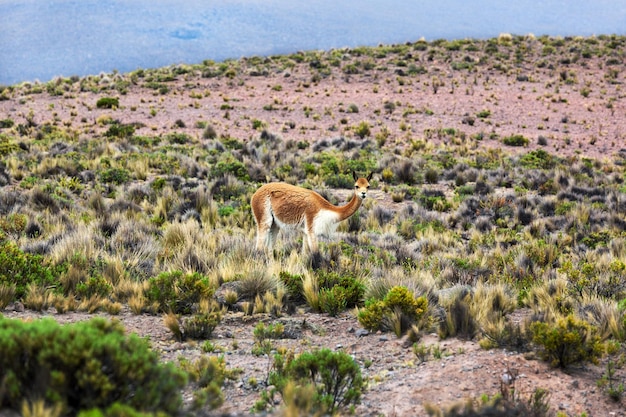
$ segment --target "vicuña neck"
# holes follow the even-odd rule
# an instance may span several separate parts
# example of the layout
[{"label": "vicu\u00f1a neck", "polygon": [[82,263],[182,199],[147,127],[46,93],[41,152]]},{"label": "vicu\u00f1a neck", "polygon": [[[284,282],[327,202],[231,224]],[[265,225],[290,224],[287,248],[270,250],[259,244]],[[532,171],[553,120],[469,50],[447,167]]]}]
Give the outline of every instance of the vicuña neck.
[{"label": "vicu\u00f1a neck", "polygon": [[347,204],[343,206],[335,207],[335,210],[339,215],[337,222],[340,222],[350,217],[358,210],[361,205],[362,201],[355,193]]}]

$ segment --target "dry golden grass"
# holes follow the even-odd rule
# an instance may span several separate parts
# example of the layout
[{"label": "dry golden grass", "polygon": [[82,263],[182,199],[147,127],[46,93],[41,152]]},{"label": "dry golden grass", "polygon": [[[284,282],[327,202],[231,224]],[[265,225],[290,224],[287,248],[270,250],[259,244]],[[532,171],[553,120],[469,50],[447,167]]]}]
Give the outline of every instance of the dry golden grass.
[{"label": "dry golden grass", "polygon": [[21,413],[22,417],[59,417],[63,415],[63,408],[61,404],[57,403],[52,406],[48,405],[43,399],[36,400],[24,400],[22,403]]},{"label": "dry golden grass", "polygon": [[35,284],[29,284],[26,295],[24,298],[23,303],[26,308],[36,311],[42,311],[47,309],[53,303],[54,297],[52,292],[48,289]]},{"label": "dry golden grass", "polygon": [[76,228],[63,236],[60,241],[55,244],[51,250],[50,257],[53,263],[59,265],[71,261],[72,258],[77,255],[89,261],[96,259],[101,253],[102,239],[98,237],[94,230],[94,226],[78,224]]}]

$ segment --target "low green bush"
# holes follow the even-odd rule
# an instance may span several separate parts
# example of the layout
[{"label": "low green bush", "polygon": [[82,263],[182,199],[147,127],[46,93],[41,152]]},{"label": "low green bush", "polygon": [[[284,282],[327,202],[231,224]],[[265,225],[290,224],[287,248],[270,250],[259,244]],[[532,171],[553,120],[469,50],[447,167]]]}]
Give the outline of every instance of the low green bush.
[{"label": "low green bush", "polygon": [[249,181],[250,177],[247,170],[246,165],[229,154],[228,154],[218,161],[211,167],[210,174],[211,178],[217,178],[229,173],[236,177],[238,179],[244,181]]},{"label": "low green bush", "polygon": [[165,272],[149,279],[148,286],[145,295],[149,303],[155,303],[158,307],[158,312],[162,313],[189,314],[192,312],[194,304],[197,304],[200,300],[212,297],[215,289],[211,286],[207,277],[198,273],[185,274],[181,271],[174,271],[170,272]]},{"label": "low green bush", "polygon": [[105,409],[93,409],[86,411],[81,411],[78,415],[78,417],[166,417],[167,414],[160,412],[152,413],[154,412],[141,412],[130,406],[122,404],[116,402]]},{"label": "low green bush", "polygon": [[529,139],[523,136],[524,135],[515,134],[517,135],[513,135],[502,138],[502,142],[504,145],[511,146],[527,146],[529,143]]},{"label": "low green bush", "polygon": [[296,303],[303,303],[305,299],[303,291],[303,276],[298,274],[292,274],[282,270],[279,274],[279,279],[284,284],[286,288],[289,301]]},{"label": "low green bush", "polygon": [[115,108],[119,108],[119,100],[118,98],[110,97],[103,97],[99,99],[98,99],[96,103],[96,107],[99,108],[109,108],[107,109]]},{"label": "low green bush", "polygon": [[193,142],[193,138],[189,135],[185,133],[172,133],[165,135],[165,139],[170,143],[175,144],[188,144]]},{"label": "low green bush", "polygon": [[110,137],[125,138],[129,138],[133,136],[135,132],[136,128],[136,124],[123,124],[116,122],[112,123],[104,134],[105,136]]},{"label": "low green bush", "polygon": [[532,340],[539,348],[539,356],[544,360],[548,361],[552,366],[564,368],[572,364],[588,361],[595,363],[604,353],[604,345],[600,340],[597,329],[582,319],[576,319],[572,313],[566,317],[558,318],[555,323],[533,322],[530,327],[533,336]]},{"label": "low green bush", "polygon": [[0,284],[15,287],[14,297],[19,300],[26,295],[28,284],[35,284],[38,286],[49,288],[56,288],[59,284],[56,278],[58,272],[55,267],[49,265],[41,255],[31,254],[23,252],[16,244],[0,236]]},{"label": "low green bush", "polygon": [[182,337],[196,340],[205,340],[210,339],[214,330],[221,321],[222,315],[220,311],[211,311],[209,312],[196,314],[190,317],[186,317],[182,319]]},{"label": "low green bush", "polygon": [[520,165],[525,168],[534,169],[550,169],[555,167],[557,163],[557,158],[541,149],[531,151],[526,154],[521,156],[520,161]]},{"label": "low green bush", "polygon": [[346,309],[347,303],[347,294],[348,290],[340,286],[335,286],[331,288],[322,288],[319,293],[319,305],[321,311],[328,314],[333,317],[337,316]]},{"label": "low green bush", "polygon": [[351,189],[354,185],[354,180],[351,175],[345,174],[331,174],[324,177],[324,181],[326,185],[332,188],[343,189]]},{"label": "low green bush", "polygon": [[64,415],[76,415],[82,410],[107,407],[117,402],[143,412],[163,412],[171,415],[177,413],[182,405],[181,390],[186,384],[186,374],[170,364],[161,364],[157,354],[149,349],[148,342],[133,334],[127,336],[121,324],[100,318],[62,326],[52,319],[45,319],[29,322],[0,318],[0,391],[0,407],[20,411],[24,398],[44,399],[51,406],[60,406]]},{"label": "low green bush", "polygon": [[369,123],[367,121],[363,121],[358,124],[358,125],[354,127],[354,131],[357,136],[362,139],[371,135],[371,131]]},{"label": "low green bush", "polygon": [[365,304],[365,308],[360,311],[358,315],[358,322],[366,329],[372,331],[393,331],[399,337],[405,333],[415,325],[423,324],[427,318],[428,308],[428,300],[422,296],[416,298],[406,287],[400,286],[395,286],[388,291],[383,300],[369,299]]},{"label": "low green bush", "polygon": [[13,138],[5,134],[0,134],[0,156],[4,156],[8,155],[13,152],[18,150],[19,146],[14,142]]},{"label": "low green bush", "polygon": [[88,278],[85,282],[81,282],[76,285],[76,294],[82,298],[89,298],[93,296],[105,297],[109,295],[112,291],[113,287],[103,276],[99,275],[95,275]]},{"label": "low green bush", "polygon": [[362,280],[358,278],[355,274],[347,272],[340,273],[333,271],[319,271],[317,275],[320,292],[323,290],[332,290],[336,287],[341,287],[335,291],[332,296],[339,297],[345,301],[345,308],[352,308],[362,304],[366,287]]},{"label": "low green bush", "polygon": [[108,168],[100,173],[100,178],[103,183],[123,184],[129,182],[131,178],[131,175],[129,171],[123,168]]},{"label": "low green bush", "polygon": [[269,382],[273,385],[284,395],[285,389],[290,382],[295,382],[296,386],[303,387],[313,385],[315,389],[315,398],[313,403],[319,412],[323,413],[327,412],[331,415],[340,410],[352,404],[356,404],[360,399],[364,383],[359,366],[350,355],[344,352],[334,352],[329,349],[323,349],[310,352],[305,352],[295,358],[287,356],[275,355],[275,370],[270,375]]}]

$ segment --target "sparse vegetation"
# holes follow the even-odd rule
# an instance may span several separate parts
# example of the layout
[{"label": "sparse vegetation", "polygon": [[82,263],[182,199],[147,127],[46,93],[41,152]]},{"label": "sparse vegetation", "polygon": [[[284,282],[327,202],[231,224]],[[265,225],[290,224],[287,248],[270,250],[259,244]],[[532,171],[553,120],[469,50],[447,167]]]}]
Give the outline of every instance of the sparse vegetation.
[{"label": "sparse vegetation", "polygon": [[[209,355],[229,349],[261,359],[261,370],[247,370],[239,385],[261,396],[259,408],[284,407],[307,412],[348,411],[369,394],[359,377],[359,364],[383,370],[377,358],[347,357],[316,351],[308,337],[326,332],[341,320],[357,320],[363,329],[405,337],[419,367],[454,353],[419,341],[423,336],[478,341],[483,348],[531,352],[558,368],[600,360],[603,394],[623,402],[623,369],[619,367],[623,346],[604,358],[603,349],[626,339],[626,233],[626,154],[620,149],[622,134],[595,120],[621,107],[623,79],[617,64],[623,37],[559,38],[504,35],[497,39],[424,42],[245,59],[137,71],[108,78],[89,76],[73,82],[30,83],[0,88],[1,104],[9,103],[0,127],[0,308],[29,309],[61,316],[70,311],[158,316],[182,349]],[[319,257],[301,254],[301,238],[277,239],[271,260],[255,252],[250,197],[262,182],[281,180],[314,189],[334,204],[345,204],[346,189],[355,186],[350,171],[375,173],[369,196],[355,215],[341,224],[333,237],[321,237]],[[192,378],[195,405],[216,407],[222,401],[223,362],[180,365]],[[466,412],[541,410],[547,396],[539,392],[523,403],[488,397],[465,406]],[[498,91],[498,81],[518,89],[520,103],[530,97],[546,110],[508,116]],[[351,371],[344,381],[302,377],[321,362]],[[237,334],[216,333],[225,322],[255,326],[254,342],[237,343]],[[247,80],[248,74],[286,74],[301,64],[308,76],[265,80],[262,91]],[[14,382],[0,378],[0,404],[20,413],[23,398],[6,388]],[[167,93],[190,100],[189,110],[208,109],[200,116],[170,111]],[[103,413],[160,411],[107,401],[93,405]],[[119,103],[132,88],[142,95],[131,107],[132,122],[122,120]],[[601,64],[607,73],[602,85],[586,85],[582,75]],[[456,103],[456,110],[446,110],[416,98],[435,94]],[[590,104],[602,96],[602,105],[590,105],[583,117],[570,103],[584,96]],[[375,105],[359,100],[352,87],[379,96]],[[321,314],[328,327],[320,329],[299,315]],[[478,107],[465,108],[460,94],[485,98]],[[333,396],[326,389],[339,383],[356,390]],[[201,92],[197,78],[228,88]],[[35,370],[21,382],[26,389],[38,389]],[[281,342],[297,338],[299,356],[293,356]],[[271,371],[276,371],[275,392],[263,391]],[[257,109],[241,98],[266,95]],[[36,107],[36,101],[54,94],[56,104]],[[47,410],[56,402],[35,395]],[[390,337],[368,335],[359,344]],[[299,97],[283,97],[293,84]],[[82,101],[86,91],[100,98]],[[79,411],[62,406],[61,415]],[[602,158],[587,157],[589,151],[600,152]],[[386,378],[372,371],[370,381]],[[328,78],[337,83],[332,89],[323,82]],[[319,97],[333,98],[321,106]],[[273,370],[275,352],[281,357]]]}]

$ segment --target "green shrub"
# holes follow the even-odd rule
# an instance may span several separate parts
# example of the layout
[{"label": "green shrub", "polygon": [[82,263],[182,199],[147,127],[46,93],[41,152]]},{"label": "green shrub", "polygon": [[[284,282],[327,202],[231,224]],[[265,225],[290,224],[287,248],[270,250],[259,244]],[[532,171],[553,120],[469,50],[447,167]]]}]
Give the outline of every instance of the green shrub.
[{"label": "green shrub", "polygon": [[19,149],[18,145],[14,144],[13,138],[5,134],[0,134],[0,156],[5,156]]},{"label": "green shrub", "polygon": [[240,180],[245,181],[249,181],[250,179],[246,166],[240,161],[234,158],[232,155],[228,154],[224,159],[221,159],[211,167],[211,171],[210,173],[212,178],[217,178],[229,173],[231,174]]},{"label": "green shrub", "polygon": [[141,412],[132,407],[117,402],[104,409],[93,409],[86,411],[81,411],[78,415],[78,417],[156,417],[154,416],[165,417],[168,415],[161,412],[154,413],[148,412]]},{"label": "green shrub", "polygon": [[51,288],[55,288],[59,285],[56,279],[58,272],[55,267],[50,266],[41,255],[25,253],[12,242],[7,240],[3,240],[0,235],[0,284],[16,287],[14,295],[16,299],[22,299],[26,293],[29,284],[34,284],[41,287]]},{"label": "green shrub", "polygon": [[370,124],[366,121],[362,121],[358,125],[354,127],[354,131],[357,136],[362,139],[371,135]]},{"label": "green shrub", "polygon": [[556,323],[533,322],[530,327],[533,337],[533,341],[539,348],[539,356],[544,360],[549,361],[551,365],[565,368],[572,364],[587,361],[596,362],[602,355],[604,351],[604,346],[601,342],[597,329],[585,321],[576,318],[571,314],[566,317],[557,318]]},{"label": "green shrub", "polygon": [[128,170],[121,168],[111,168],[101,171],[100,178],[103,183],[111,183],[120,185],[126,183],[130,180],[130,173]]},{"label": "green shrub", "polygon": [[240,150],[244,148],[244,143],[238,139],[233,137],[227,136],[221,136],[220,141],[227,149]]},{"label": "green shrub", "polygon": [[405,333],[415,324],[422,324],[427,315],[428,309],[428,300],[422,296],[416,298],[413,293],[403,286],[394,286],[387,293],[382,301],[373,299],[368,300],[365,304],[365,308],[360,311],[358,315],[358,321],[365,328],[371,331],[388,331],[393,330],[395,334],[399,337]]},{"label": "green shrub", "polygon": [[104,134],[105,136],[109,137],[128,138],[132,137],[135,132],[136,126],[135,124],[123,124],[115,122],[117,123],[112,123]]},{"label": "green shrub", "polygon": [[528,138],[527,138],[522,135],[516,134],[517,135],[513,135],[502,138],[502,142],[504,145],[511,146],[527,146],[529,142]]},{"label": "green shrub", "polygon": [[190,317],[183,318],[182,323],[182,338],[186,338],[196,340],[203,340],[210,339],[214,330],[221,321],[222,316],[220,311],[213,311],[209,312],[196,314]]},{"label": "green shrub", "polygon": [[282,270],[279,274],[279,279],[285,286],[287,290],[288,299],[292,302],[297,303],[301,303],[305,301],[303,290],[303,276],[298,274],[292,274]]},{"label": "green shrub", "polygon": [[327,412],[332,415],[337,411],[359,401],[364,384],[358,364],[346,352],[334,352],[328,349],[322,349],[311,352],[305,352],[295,358],[285,357],[279,355],[275,356],[275,371],[271,373],[269,380],[283,395],[288,383],[293,380],[300,387],[312,385],[315,387],[315,399],[314,404],[321,413]]},{"label": "green shrub", "polygon": [[203,408],[213,409],[218,407],[224,402],[224,397],[221,389],[226,379],[235,379],[239,371],[227,369],[225,360],[223,356],[210,356],[204,355],[194,362],[184,359],[180,359],[180,365],[183,370],[187,372],[191,381],[197,384],[200,389],[194,391],[194,397],[192,405],[194,410],[199,410]]},{"label": "green shrub", "polygon": [[284,338],[285,332],[284,334],[285,329],[283,323],[277,323],[266,325],[262,322],[257,324],[254,329],[253,332],[255,342],[252,349],[252,353],[257,356],[269,355],[275,348],[271,340]]},{"label": "green shrub", "polygon": [[347,302],[346,297],[347,290],[340,286],[335,286],[331,288],[322,288],[319,293],[319,306],[321,311],[328,314],[333,317],[335,317],[340,313],[346,309]]},{"label": "green shrub", "polygon": [[350,308],[361,305],[366,288],[362,280],[352,273],[346,272],[343,273],[320,271],[317,273],[318,283],[320,290],[326,289],[331,290],[336,287],[340,287],[342,289],[336,291],[335,296],[339,295],[339,292],[343,292],[341,296],[345,301],[345,307]]},{"label": "green shrub", "polygon": [[281,323],[273,323],[266,326],[265,324],[261,322],[256,325],[253,331],[253,333],[255,340],[260,341],[267,339],[280,339],[284,337],[284,325]]},{"label": "green shrub", "polygon": [[4,387],[0,393],[0,408],[20,409],[24,398],[40,398],[52,405],[60,405],[66,415],[75,415],[82,410],[106,407],[117,402],[145,412],[161,411],[168,414],[177,414],[182,402],[180,391],[186,383],[185,374],[171,365],[160,364],[158,354],[150,350],[147,341],[133,334],[127,335],[120,324],[100,318],[63,326],[50,318],[29,322],[0,318],[0,386]]},{"label": "green shrub", "polygon": [[147,300],[151,303],[155,303],[158,307],[158,312],[165,313],[171,312],[177,314],[191,314],[194,304],[196,304],[202,299],[207,299],[213,296],[214,290],[210,285],[208,278],[198,273],[184,274],[180,271],[174,271],[172,272],[165,272],[149,279],[148,287],[145,293]]},{"label": "green shrub", "polygon": [[386,326],[385,319],[389,311],[386,305],[383,301],[371,299],[365,302],[365,308],[359,311],[358,318],[359,323],[366,329],[373,331],[383,330],[385,328],[389,331],[389,326]]},{"label": "green shrub", "polygon": [[520,165],[525,168],[534,169],[550,169],[555,167],[557,162],[556,158],[547,152],[540,149],[531,151],[524,155],[520,159]]},{"label": "green shrub", "polygon": [[96,107],[99,108],[109,108],[107,109],[115,108],[119,108],[119,100],[118,98],[110,97],[103,97],[99,99],[98,99],[96,103]]},{"label": "green shrub", "polygon": [[193,142],[193,138],[189,135],[185,133],[170,133],[165,136],[165,141],[166,139],[169,143],[176,144],[187,144]]},{"label": "green shrub", "polygon": [[4,217],[0,218],[0,231],[9,234],[14,235],[18,235],[22,233],[25,229],[28,221],[28,217],[23,214],[18,214],[14,213]]},{"label": "green shrub", "polygon": [[351,175],[345,174],[331,174],[324,177],[324,181],[326,185],[332,188],[348,189],[352,188],[354,184],[354,180]]},{"label": "green shrub", "polygon": [[475,115],[479,118],[483,119],[487,118],[491,116],[491,111],[487,109],[485,109],[480,111]]},{"label": "green shrub", "polygon": [[100,275],[96,275],[88,278],[85,282],[81,282],[76,285],[76,291],[77,295],[83,298],[89,298],[93,296],[97,296],[104,297],[108,296],[112,291],[113,287],[105,278]]}]

